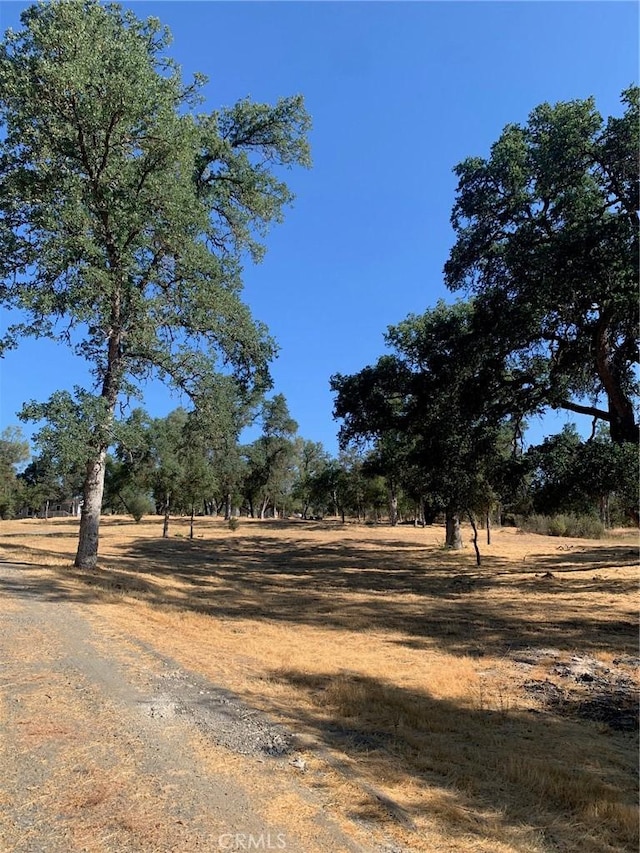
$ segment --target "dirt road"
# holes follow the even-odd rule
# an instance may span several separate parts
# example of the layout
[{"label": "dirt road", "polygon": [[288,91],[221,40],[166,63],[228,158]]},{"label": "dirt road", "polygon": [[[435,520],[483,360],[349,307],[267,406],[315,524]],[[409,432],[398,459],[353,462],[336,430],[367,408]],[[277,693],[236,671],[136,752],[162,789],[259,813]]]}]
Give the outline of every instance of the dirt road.
[{"label": "dirt road", "polygon": [[105,851],[153,851],[284,850],[297,852],[374,850],[381,847],[351,840],[328,816],[329,804],[322,790],[315,789],[295,748],[295,739],[261,714],[243,705],[235,696],[189,672],[134,638],[100,621],[89,605],[73,601],[56,587],[43,586],[42,575],[27,566],[1,564],[0,580],[5,591],[0,628],[0,850],[4,853],[61,853]]}]

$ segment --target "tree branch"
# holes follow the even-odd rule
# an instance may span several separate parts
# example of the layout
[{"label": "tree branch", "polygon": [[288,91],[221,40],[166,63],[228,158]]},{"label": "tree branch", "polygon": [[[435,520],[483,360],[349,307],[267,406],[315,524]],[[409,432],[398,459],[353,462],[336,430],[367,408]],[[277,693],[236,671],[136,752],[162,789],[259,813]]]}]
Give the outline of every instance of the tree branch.
[{"label": "tree branch", "polygon": [[581,414],[592,416],[594,418],[609,422],[611,418],[609,413],[591,406],[584,406],[569,400],[562,400],[553,408],[561,408]]}]

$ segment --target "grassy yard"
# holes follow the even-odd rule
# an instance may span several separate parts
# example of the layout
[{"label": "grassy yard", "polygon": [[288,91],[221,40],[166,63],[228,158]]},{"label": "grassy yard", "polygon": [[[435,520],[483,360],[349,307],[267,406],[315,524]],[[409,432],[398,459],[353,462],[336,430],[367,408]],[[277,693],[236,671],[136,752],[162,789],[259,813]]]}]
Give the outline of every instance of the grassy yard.
[{"label": "grassy yard", "polygon": [[443,550],[443,530],[316,522],[242,521],[234,532],[222,520],[196,519],[196,539],[188,540],[188,521],[172,519],[169,539],[162,540],[160,518],[136,524],[123,518],[104,518],[99,569],[87,575],[72,568],[78,522],[71,520],[1,522],[0,559],[42,566],[42,595],[85,603],[88,613],[233,691],[291,728],[305,753],[309,784],[323,786],[344,826],[354,819],[383,829],[410,850],[448,851],[583,851],[597,853],[637,849],[637,604],[638,554],[636,533],[622,533],[597,541],[550,538],[508,529],[494,531],[492,545],[483,547],[483,565],[477,569],[471,543],[459,554]]}]

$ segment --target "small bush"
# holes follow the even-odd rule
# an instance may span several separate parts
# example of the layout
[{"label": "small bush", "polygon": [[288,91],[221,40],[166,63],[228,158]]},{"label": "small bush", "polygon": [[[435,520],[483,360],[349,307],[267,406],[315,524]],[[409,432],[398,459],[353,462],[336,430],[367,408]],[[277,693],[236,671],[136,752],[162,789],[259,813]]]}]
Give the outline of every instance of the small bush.
[{"label": "small bush", "polygon": [[136,523],[139,523],[145,515],[150,514],[153,510],[153,506],[148,496],[139,494],[134,494],[127,497],[127,501],[126,506],[128,513],[132,516]]},{"label": "small bush", "polygon": [[557,515],[548,519],[547,530],[548,534],[554,536],[563,536],[567,535],[568,527],[567,519],[561,515]]},{"label": "small bush", "polygon": [[530,516],[517,516],[516,521],[518,529],[524,532],[530,532],[543,535],[548,535],[548,517],[538,514],[534,514]]},{"label": "small bush", "polygon": [[228,526],[229,530],[234,531],[238,529],[239,525],[239,521],[237,517],[233,516],[229,518],[228,522]]}]

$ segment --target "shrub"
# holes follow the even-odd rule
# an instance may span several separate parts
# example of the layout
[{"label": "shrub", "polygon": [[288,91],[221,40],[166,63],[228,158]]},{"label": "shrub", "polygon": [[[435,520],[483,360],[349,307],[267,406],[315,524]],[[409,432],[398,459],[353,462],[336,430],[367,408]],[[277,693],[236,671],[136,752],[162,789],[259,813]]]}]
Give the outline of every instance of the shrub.
[{"label": "shrub", "polygon": [[599,539],[604,535],[605,527],[601,521],[593,516],[584,515],[582,516],[570,516],[567,520],[567,531],[565,535],[578,538],[590,538]]},{"label": "shrub", "polygon": [[605,526],[599,519],[588,515],[560,515],[548,516],[535,514],[530,516],[519,518],[519,527],[528,532],[544,535],[563,537],[600,539],[605,534]]},{"label": "shrub", "polygon": [[534,514],[530,516],[517,516],[516,521],[517,527],[524,532],[530,532],[543,535],[548,535],[548,517],[538,514]]},{"label": "shrub", "polygon": [[229,530],[234,531],[238,529],[239,525],[239,521],[237,517],[233,516],[229,518],[228,522],[228,526]]},{"label": "shrub", "polygon": [[568,529],[567,519],[561,515],[557,515],[549,518],[548,520],[547,529],[548,535],[557,536],[563,536],[567,535]]},{"label": "shrub", "polygon": [[139,523],[143,517],[153,511],[153,506],[148,496],[141,494],[134,494],[127,496],[126,507],[129,514],[132,516],[136,523]]}]

